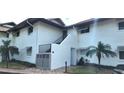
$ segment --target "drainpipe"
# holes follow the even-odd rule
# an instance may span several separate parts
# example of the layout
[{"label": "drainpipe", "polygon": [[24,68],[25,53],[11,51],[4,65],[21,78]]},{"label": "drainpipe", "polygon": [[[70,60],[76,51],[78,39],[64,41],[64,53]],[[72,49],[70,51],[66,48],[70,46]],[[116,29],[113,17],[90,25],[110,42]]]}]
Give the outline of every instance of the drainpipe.
[{"label": "drainpipe", "polygon": [[26,22],[32,27],[34,26],[27,20]]},{"label": "drainpipe", "polygon": [[[36,50],[37,50],[37,46],[38,38],[38,31],[36,31]],[[27,21],[27,25],[28,24],[32,27],[34,26],[27,20],[26,23]],[[37,55],[37,51],[36,52]]]},{"label": "drainpipe", "polygon": [[78,60],[78,54],[79,42],[79,36],[78,31],[74,25],[73,28],[75,30],[77,35],[76,34],[77,38],[77,43],[78,43],[76,47],[76,64]]}]

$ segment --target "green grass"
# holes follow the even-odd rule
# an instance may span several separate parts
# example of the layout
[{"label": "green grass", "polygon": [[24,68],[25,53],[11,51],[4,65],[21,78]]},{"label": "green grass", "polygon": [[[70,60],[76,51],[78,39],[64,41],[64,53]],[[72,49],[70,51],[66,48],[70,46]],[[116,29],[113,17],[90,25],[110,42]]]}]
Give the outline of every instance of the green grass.
[{"label": "green grass", "polygon": [[88,66],[77,66],[69,67],[68,69],[68,73],[73,74],[112,74],[113,72],[113,70],[112,69],[108,69],[102,68],[98,69],[98,67],[94,66],[90,66],[86,65]]},{"label": "green grass", "polygon": [[[13,62],[9,62],[8,67],[8,68],[17,69],[23,69],[31,67],[35,67],[35,65],[27,62],[17,61]],[[6,62],[0,62],[0,68],[6,68]]]}]

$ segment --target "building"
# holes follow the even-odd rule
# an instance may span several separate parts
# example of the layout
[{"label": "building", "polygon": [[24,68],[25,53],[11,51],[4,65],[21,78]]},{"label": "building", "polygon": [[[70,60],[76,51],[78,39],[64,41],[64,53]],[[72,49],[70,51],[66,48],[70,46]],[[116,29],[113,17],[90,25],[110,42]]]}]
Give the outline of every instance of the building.
[{"label": "building", "polygon": [[[82,54],[82,49],[92,45],[97,45],[98,42],[101,41],[106,44],[110,44],[112,46],[112,50],[116,52],[119,55],[115,58],[102,58],[101,63],[103,65],[116,66],[119,64],[123,64],[124,62],[124,19],[122,18],[107,18],[91,19],[87,20],[74,24],[70,26],[65,26],[65,24],[58,18],[51,19],[39,18],[30,18],[25,20],[19,24],[13,27],[8,30],[9,34],[9,38],[12,42],[11,41],[11,45],[16,46],[19,48],[19,55],[15,55],[14,58],[17,60],[25,61],[36,64],[38,68],[47,69],[54,69],[65,66],[65,62],[67,62],[68,66],[73,65],[75,65],[82,56],[84,57],[86,56]],[[95,56],[92,58],[86,58],[89,59],[91,63],[98,63],[96,58]]]},{"label": "building", "polygon": [[[81,53],[81,50],[87,47],[92,45],[96,46],[99,41],[100,41],[106,44],[110,44],[112,48],[112,50],[116,52],[117,53],[117,57],[115,58],[102,58],[101,63],[102,65],[115,66],[119,65],[120,64],[124,64],[124,41],[123,43],[124,37],[123,38],[124,30],[124,19],[122,18],[100,18],[98,19],[92,19],[81,22],[80,22],[69,27],[70,29],[74,29],[71,27],[75,27],[77,31],[78,35],[77,38],[78,36],[78,47],[77,56],[78,60],[81,56],[85,56]],[[98,59],[94,56],[93,58],[87,58],[89,59],[91,63],[98,63],[97,60]]]}]

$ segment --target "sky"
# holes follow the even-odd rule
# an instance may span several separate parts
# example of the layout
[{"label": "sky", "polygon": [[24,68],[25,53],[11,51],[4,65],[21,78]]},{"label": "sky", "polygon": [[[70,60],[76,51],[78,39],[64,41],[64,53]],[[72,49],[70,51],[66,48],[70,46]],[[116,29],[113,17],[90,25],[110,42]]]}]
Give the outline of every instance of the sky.
[{"label": "sky", "polygon": [[[66,25],[70,25],[86,19],[89,19],[91,15],[87,14],[88,13],[90,12],[85,12],[84,14],[83,8],[80,7],[83,4],[79,3],[81,4],[78,6],[74,5],[77,1],[73,3],[68,0],[64,1],[65,0],[42,0],[44,1],[40,0],[1,0],[0,5],[0,23],[10,22],[13,21],[18,24],[19,23],[28,18],[62,18],[62,19],[65,23]],[[81,11],[76,11],[80,9],[78,8],[81,8]]]},{"label": "sky", "polygon": [[[73,18],[61,18],[66,25],[70,25],[84,20],[89,19],[90,18],[77,17]],[[19,17],[21,18],[10,18],[12,17],[8,18],[10,17],[3,18],[5,17],[0,17],[0,23],[11,22],[15,22],[17,24],[21,22],[26,19],[28,18]]]}]

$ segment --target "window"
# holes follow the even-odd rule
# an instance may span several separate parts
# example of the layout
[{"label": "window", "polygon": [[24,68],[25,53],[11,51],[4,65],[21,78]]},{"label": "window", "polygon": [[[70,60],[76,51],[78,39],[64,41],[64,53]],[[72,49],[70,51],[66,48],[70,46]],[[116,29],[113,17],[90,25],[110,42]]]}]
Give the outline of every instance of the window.
[{"label": "window", "polygon": [[80,33],[88,33],[89,31],[89,27],[84,27],[86,28],[79,29]]},{"label": "window", "polygon": [[27,56],[31,56],[32,54],[32,47],[27,47]]},{"label": "window", "polygon": [[119,51],[119,59],[124,59],[124,51]]},{"label": "window", "polygon": [[33,27],[29,27],[28,30],[28,35],[30,35],[33,31]]},{"label": "window", "polygon": [[20,33],[21,32],[17,32],[16,35],[16,37],[19,37]]},{"label": "window", "polygon": [[124,46],[120,46],[118,47],[119,59],[124,59]]},{"label": "window", "polygon": [[9,33],[8,34],[7,32],[6,37],[9,38]]},{"label": "window", "polygon": [[124,22],[119,22],[121,23],[118,23],[119,30],[123,30],[124,28]]}]

